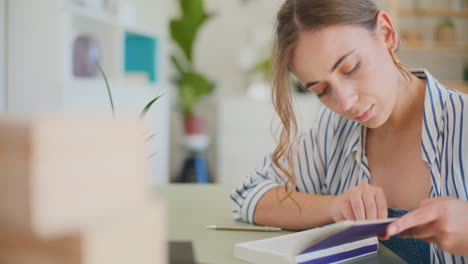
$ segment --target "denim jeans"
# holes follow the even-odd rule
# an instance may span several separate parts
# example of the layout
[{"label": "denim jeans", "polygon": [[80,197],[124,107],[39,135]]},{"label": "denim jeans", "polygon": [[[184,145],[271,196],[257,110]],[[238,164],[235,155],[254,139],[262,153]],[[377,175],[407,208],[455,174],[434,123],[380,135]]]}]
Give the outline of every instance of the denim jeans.
[{"label": "denim jeans", "polygon": [[[402,239],[397,235],[392,237],[388,240],[384,241],[380,241],[383,245],[408,263],[413,264],[420,264],[430,263],[430,248],[429,244],[419,239],[407,238],[409,239]],[[401,209],[388,208],[388,217],[399,217],[409,212],[409,211]]]}]

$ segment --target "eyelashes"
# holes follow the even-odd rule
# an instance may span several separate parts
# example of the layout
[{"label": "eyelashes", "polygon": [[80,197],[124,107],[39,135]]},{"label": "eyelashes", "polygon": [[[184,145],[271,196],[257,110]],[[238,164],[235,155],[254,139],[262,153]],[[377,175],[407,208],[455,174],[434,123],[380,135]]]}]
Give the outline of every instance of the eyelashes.
[{"label": "eyelashes", "polygon": [[317,94],[318,99],[319,98],[322,98],[327,93],[330,86],[331,85],[327,85],[325,88],[325,89],[322,90],[322,92]]},{"label": "eyelashes", "polygon": [[359,68],[361,64],[360,60],[355,66],[353,69],[348,72],[343,73],[346,75],[350,75],[357,71]]},{"label": "eyelashes", "polygon": [[[353,69],[348,72],[342,73],[346,76],[350,76],[354,73],[359,69],[361,65],[361,61],[359,61],[353,68]],[[319,98],[321,98],[327,94],[330,88],[330,85],[328,85],[321,91],[323,92],[318,93],[317,96]]]}]

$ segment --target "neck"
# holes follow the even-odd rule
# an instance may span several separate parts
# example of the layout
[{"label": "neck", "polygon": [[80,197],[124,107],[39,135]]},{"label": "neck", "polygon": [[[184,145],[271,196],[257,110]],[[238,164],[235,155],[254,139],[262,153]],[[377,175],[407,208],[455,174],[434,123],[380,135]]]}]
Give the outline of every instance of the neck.
[{"label": "neck", "polygon": [[394,107],[390,116],[385,123],[374,131],[375,132],[394,135],[398,135],[412,130],[412,128],[416,128],[420,132],[424,110],[424,98],[426,82],[411,74],[409,79],[404,77],[403,75],[398,72],[398,81],[396,87],[396,94]]}]

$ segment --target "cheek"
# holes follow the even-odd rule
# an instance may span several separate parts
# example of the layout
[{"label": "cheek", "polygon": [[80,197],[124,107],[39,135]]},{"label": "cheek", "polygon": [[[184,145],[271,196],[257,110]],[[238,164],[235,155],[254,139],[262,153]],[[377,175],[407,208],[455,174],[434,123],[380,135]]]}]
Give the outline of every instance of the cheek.
[{"label": "cheek", "polygon": [[320,99],[320,102],[326,107],[332,111],[340,115],[345,116],[346,116],[344,112],[341,109],[341,108],[333,97],[334,96],[327,96],[326,98]]}]

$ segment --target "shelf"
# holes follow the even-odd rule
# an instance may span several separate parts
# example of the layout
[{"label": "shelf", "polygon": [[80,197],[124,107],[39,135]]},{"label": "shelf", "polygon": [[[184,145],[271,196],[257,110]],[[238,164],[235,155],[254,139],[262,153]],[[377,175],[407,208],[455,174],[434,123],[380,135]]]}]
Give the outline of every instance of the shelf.
[{"label": "shelf", "polygon": [[421,41],[423,42],[402,42],[402,49],[404,50],[421,51],[452,51],[459,52],[468,51],[468,43],[446,42]]},{"label": "shelf", "polygon": [[468,82],[458,81],[442,81],[441,83],[448,88],[456,90],[461,92],[466,93],[468,94]]},{"label": "shelf", "polygon": [[100,12],[97,10],[92,9],[79,6],[75,5],[69,4],[66,9],[68,13],[69,13],[77,17],[79,17],[94,21],[95,22],[103,23],[111,26],[115,26],[117,25],[116,20],[117,22],[117,19],[115,15],[109,12],[105,12],[105,11]]},{"label": "shelf", "polygon": [[412,9],[400,9],[398,10],[398,14],[402,16],[415,16],[419,15],[426,16],[436,16],[447,17],[447,16],[451,17],[455,16],[456,17],[468,17],[468,8],[458,9],[453,9],[448,8],[444,9],[421,9],[420,14],[416,14],[416,12]]}]

